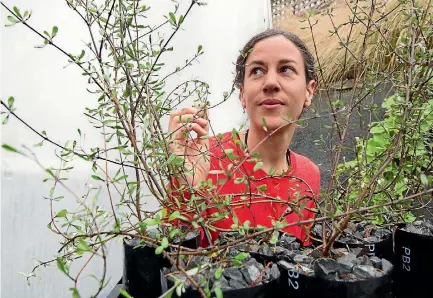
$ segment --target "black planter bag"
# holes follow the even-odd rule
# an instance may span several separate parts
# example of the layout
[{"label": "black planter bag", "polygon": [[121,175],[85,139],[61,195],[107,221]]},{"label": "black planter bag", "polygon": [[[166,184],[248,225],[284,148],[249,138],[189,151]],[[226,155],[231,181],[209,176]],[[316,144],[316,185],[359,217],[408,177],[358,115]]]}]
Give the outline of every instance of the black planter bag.
[{"label": "black planter bag", "polygon": [[378,242],[372,243],[347,244],[337,240],[333,243],[335,248],[363,248],[366,254],[370,256],[376,256],[380,258],[383,258],[394,264],[394,259],[393,244],[392,235],[388,235],[390,236]]},{"label": "black planter bag", "polygon": [[[223,297],[226,298],[274,298],[282,296],[280,291],[281,287],[281,274],[280,277],[265,284],[255,286],[246,288],[223,291]],[[255,258],[259,263],[277,262],[277,258],[274,256],[271,257],[262,255],[263,254],[249,252],[251,257]],[[181,296],[181,298],[202,298],[201,294],[196,289],[188,288]],[[170,288],[175,284],[171,281],[167,279],[167,287]],[[211,293],[211,297],[215,297],[215,293]],[[176,293],[171,297],[175,297]],[[241,249],[240,251],[245,251]]]},{"label": "black planter bag", "polygon": [[395,293],[395,297],[432,297],[431,288],[433,280],[432,272],[433,264],[433,237],[429,236],[412,233],[401,230],[405,225],[401,223],[396,230],[394,236],[395,260],[394,281]]},{"label": "black planter bag", "polygon": [[130,245],[127,241],[124,241],[124,263],[123,282],[124,288],[133,298],[158,298],[162,293],[162,276],[161,271],[162,257],[155,254],[155,248],[149,245],[133,248],[139,243],[135,238]]},{"label": "black planter bag", "polygon": [[[246,288],[223,291],[223,297],[226,298],[274,298],[281,297],[280,287],[280,277],[265,284],[255,286]],[[201,294],[195,289],[188,288],[181,296],[181,298],[202,298]],[[168,280],[168,288],[173,287],[174,283]],[[215,297],[215,293],[211,293],[211,297]],[[174,292],[172,297],[178,297]]]},{"label": "black planter bag", "polygon": [[281,274],[280,279],[280,290],[284,295],[286,297],[299,297],[330,298],[392,298],[392,271],[381,277],[367,280],[351,281],[333,281],[311,276],[307,276],[300,273],[286,270],[280,267]]},{"label": "black planter bag", "polygon": [[[162,267],[170,267],[171,265],[169,261],[161,255],[155,255],[155,247],[151,245],[141,245],[136,248],[134,248],[141,240],[136,238],[137,239],[129,240],[131,242],[124,241],[124,268],[122,282],[126,291],[134,298],[157,298],[161,296],[166,288],[167,281],[164,277],[161,271]],[[198,233],[196,237],[183,241],[181,239],[181,246],[187,247],[193,249],[198,248],[200,243],[200,234]]]}]

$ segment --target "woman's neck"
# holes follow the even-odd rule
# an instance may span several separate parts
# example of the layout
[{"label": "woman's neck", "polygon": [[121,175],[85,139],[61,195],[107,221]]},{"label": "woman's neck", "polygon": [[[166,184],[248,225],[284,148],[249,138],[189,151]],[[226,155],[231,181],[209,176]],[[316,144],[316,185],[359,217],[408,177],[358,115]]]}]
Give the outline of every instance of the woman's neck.
[{"label": "woman's neck", "polygon": [[[281,129],[271,135],[271,133],[263,130],[263,128],[257,129],[251,127],[248,132],[248,138],[247,142],[249,151],[251,156],[257,152],[263,162],[262,170],[268,173],[273,169],[276,174],[280,174],[288,170],[287,155],[287,151],[293,136],[295,129],[295,125],[291,125],[284,129]],[[245,141],[245,132],[244,134],[244,143]]]}]

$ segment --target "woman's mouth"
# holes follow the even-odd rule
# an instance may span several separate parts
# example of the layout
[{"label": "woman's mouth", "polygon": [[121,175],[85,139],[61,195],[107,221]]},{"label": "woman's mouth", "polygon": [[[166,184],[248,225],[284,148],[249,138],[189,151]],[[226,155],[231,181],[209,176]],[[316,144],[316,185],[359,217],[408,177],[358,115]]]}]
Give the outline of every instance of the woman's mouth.
[{"label": "woman's mouth", "polygon": [[283,104],[280,100],[274,99],[268,99],[262,102],[261,102],[260,106],[266,109],[275,109],[280,108]]}]

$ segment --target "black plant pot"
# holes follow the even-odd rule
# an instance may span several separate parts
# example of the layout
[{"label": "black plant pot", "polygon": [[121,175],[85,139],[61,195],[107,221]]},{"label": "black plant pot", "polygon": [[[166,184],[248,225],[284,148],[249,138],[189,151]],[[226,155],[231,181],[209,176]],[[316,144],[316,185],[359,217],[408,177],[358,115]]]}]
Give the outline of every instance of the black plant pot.
[{"label": "black plant pot", "polygon": [[280,289],[285,297],[299,297],[330,298],[392,298],[392,270],[386,274],[378,278],[364,280],[346,281],[340,281],[326,280],[318,277],[305,275],[298,272],[288,271],[280,267],[281,274],[280,278],[281,280]]},{"label": "black plant pot", "polygon": [[[223,297],[226,298],[270,298],[281,297],[281,292],[279,291],[281,287],[280,282],[280,277],[267,283],[246,288],[223,291]],[[189,288],[182,294],[181,298],[202,298],[201,294],[195,289]],[[169,288],[174,285],[172,281],[168,281],[168,286]],[[211,294],[211,297],[215,297],[215,294]]]},{"label": "black plant pot", "polygon": [[394,279],[395,297],[432,297],[430,286],[433,280],[432,276],[433,260],[433,237],[409,232],[400,229],[406,225],[401,223],[396,230],[394,236],[395,262]]},{"label": "black plant pot", "polygon": [[[124,240],[123,244],[124,248],[124,268],[122,282],[126,291],[134,298],[157,298],[161,296],[165,287],[166,280],[161,272],[162,268],[171,266],[170,262],[161,255],[155,255],[155,247],[149,244],[141,245],[135,248],[139,244],[140,239],[136,238],[132,240]],[[188,234],[190,237],[186,239],[177,239],[174,243],[181,241],[181,246],[187,247],[193,249],[198,248],[200,243],[200,234],[198,230],[197,232]]]},{"label": "black plant pot", "polygon": [[132,240],[124,240],[124,263],[123,282],[124,288],[133,298],[158,298],[162,293],[162,283],[163,277],[161,271],[162,257],[155,254],[155,246],[147,245],[134,248],[139,242],[138,238]]}]

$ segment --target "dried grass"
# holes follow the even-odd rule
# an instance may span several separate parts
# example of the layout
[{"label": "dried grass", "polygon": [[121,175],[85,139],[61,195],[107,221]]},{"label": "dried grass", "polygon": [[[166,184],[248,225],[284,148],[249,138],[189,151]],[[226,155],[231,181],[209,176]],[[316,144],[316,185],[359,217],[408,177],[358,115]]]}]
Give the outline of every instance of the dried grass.
[{"label": "dried grass", "polygon": [[[390,71],[397,66],[397,56],[392,52],[399,48],[403,37],[407,36],[409,20],[407,15],[408,5],[402,4],[397,0],[381,1],[376,1],[372,15],[376,25],[371,27],[366,38],[367,24],[371,10],[371,2],[359,1],[357,5],[341,0],[332,4],[333,10],[310,17],[311,24],[315,24],[311,32],[306,16],[293,16],[274,21],[274,27],[293,32],[299,36],[318,59],[323,70],[319,77],[321,88],[353,79],[356,74],[363,73],[368,70],[373,72]],[[353,24],[349,21],[354,17],[352,11],[356,8],[358,12],[357,16],[362,21],[356,20]],[[341,45],[341,41],[345,42],[350,39],[347,49]],[[420,5],[426,6],[429,1],[421,0]],[[333,33],[337,27],[338,35]]]}]

